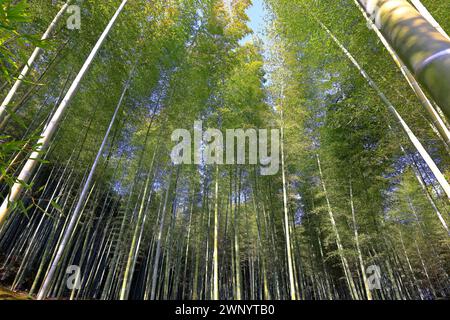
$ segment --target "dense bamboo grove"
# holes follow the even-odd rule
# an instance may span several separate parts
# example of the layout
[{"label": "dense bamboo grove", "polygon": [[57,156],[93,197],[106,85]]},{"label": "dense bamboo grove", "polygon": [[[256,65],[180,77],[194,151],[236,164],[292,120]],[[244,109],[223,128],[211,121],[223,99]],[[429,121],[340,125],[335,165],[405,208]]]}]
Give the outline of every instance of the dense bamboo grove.
[{"label": "dense bamboo grove", "polygon": [[[0,5],[0,231],[0,284],[14,291],[24,291],[35,298],[94,299],[233,299],[354,300],[447,299],[450,295],[450,205],[449,56],[450,6],[448,1],[388,0],[266,0],[265,34],[252,34],[247,13],[252,0],[27,1],[1,0]],[[257,165],[245,163],[175,165],[172,160],[172,132],[177,129],[195,130],[194,122],[201,121],[204,129],[279,129],[281,140],[278,173],[264,176]],[[80,28],[67,28],[76,13],[80,7]]]}]

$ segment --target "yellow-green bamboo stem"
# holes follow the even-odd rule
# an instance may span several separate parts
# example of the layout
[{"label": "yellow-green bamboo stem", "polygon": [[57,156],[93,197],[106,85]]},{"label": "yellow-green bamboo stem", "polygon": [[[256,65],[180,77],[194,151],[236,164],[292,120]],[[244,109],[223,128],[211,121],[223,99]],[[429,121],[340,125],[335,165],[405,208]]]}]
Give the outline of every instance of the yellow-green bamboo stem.
[{"label": "yellow-green bamboo stem", "polygon": [[443,111],[447,118],[450,120],[450,40],[444,36],[406,0],[358,0],[365,10],[370,16],[375,17],[375,23],[395,51],[422,85],[429,93],[434,100]]}]

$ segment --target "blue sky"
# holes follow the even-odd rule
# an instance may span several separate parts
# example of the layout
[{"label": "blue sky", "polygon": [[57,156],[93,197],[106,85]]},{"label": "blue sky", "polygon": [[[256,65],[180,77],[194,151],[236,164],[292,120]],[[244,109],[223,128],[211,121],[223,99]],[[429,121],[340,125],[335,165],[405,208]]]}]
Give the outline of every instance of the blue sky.
[{"label": "blue sky", "polygon": [[[252,30],[253,30],[255,34],[260,34],[264,29],[265,22],[264,21],[265,12],[264,5],[264,0],[252,0],[253,4],[247,11],[247,13],[250,19],[249,25]],[[245,37],[242,41],[242,43],[244,43],[250,40],[251,40],[252,35]]]}]

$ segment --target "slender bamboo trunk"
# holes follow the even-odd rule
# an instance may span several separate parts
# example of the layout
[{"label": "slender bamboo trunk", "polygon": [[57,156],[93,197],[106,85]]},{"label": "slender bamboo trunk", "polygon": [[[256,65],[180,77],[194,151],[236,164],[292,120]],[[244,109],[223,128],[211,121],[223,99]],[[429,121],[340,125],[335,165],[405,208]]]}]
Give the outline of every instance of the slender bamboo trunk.
[{"label": "slender bamboo trunk", "polygon": [[[241,184],[242,170],[237,168],[236,173],[237,184],[236,187],[237,191],[235,194],[234,224],[234,256],[235,264],[234,262],[235,268],[235,300],[242,300],[242,291],[241,268],[241,260],[240,262],[241,257],[240,248],[240,236],[239,219],[240,213],[241,191]],[[237,171],[240,171],[238,176]]]},{"label": "slender bamboo trunk", "polygon": [[417,241],[417,239],[414,239],[415,245],[419,258],[420,261],[429,285],[434,297],[436,297],[436,292],[430,278],[429,273],[424,261],[419,247]]},{"label": "slender bamboo trunk", "polygon": [[59,125],[63,115],[80,84],[80,83],[105,40],[128,0],[123,0],[121,4],[103,32],[81,69],[52,118],[50,122],[44,130],[37,144],[38,145],[37,150],[30,155],[25,165],[21,171],[17,179],[18,181],[12,187],[10,191],[0,208],[0,227],[4,223],[15,203],[18,199],[24,188],[23,183],[28,183],[35,170],[37,165],[42,157],[43,151],[49,146],[51,139]]},{"label": "slender bamboo trunk", "polygon": [[[36,92],[44,86],[39,85],[47,73],[55,63],[63,50],[69,42],[65,41],[58,49],[53,58],[46,66],[45,68],[29,89],[17,102],[14,106],[8,107],[7,113],[0,122],[0,131],[4,131],[13,114],[16,114],[29,100],[32,96],[32,94]],[[66,86],[64,85],[61,92],[64,92]],[[38,113],[43,109],[40,107]],[[45,102],[41,104],[45,106]]]},{"label": "slender bamboo trunk", "polygon": [[399,230],[400,239],[402,246],[403,252],[408,265],[409,270],[413,279],[413,283],[417,290],[422,301],[424,298],[422,292],[419,285],[412,266],[410,261],[408,253],[407,253],[403,238],[402,232],[400,231]]},{"label": "slender bamboo trunk", "polygon": [[360,72],[362,76],[366,79],[368,83],[377,93],[380,98],[386,105],[391,113],[394,115],[411,142],[419,153],[430,169],[449,199],[450,199],[450,185],[443,174],[417,137],[415,135],[392,104],[378,86],[350,53],[334,35],[321,21],[316,18],[316,20],[343,52],[353,64]]},{"label": "slender bamboo trunk", "polygon": [[126,83],[109,125],[90,171],[74,211],[71,216],[70,222],[67,228],[64,232],[64,237],[59,247],[58,252],[44,281],[44,283],[38,295],[38,299],[42,299],[46,297],[49,283],[51,282],[62,255],[69,240],[69,236],[73,231],[75,227],[83,206],[84,206],[87,195],[97,167],[106,145],[111,131],[118,113],[122,105],[125,95],[127,92],[134,69],[131,73],[130,78]]},{"label": "slender bamboo trunk", "polygon": [[214,217],[214,230],[213,267],[213,300],[219,300],[219,256],[218,258],[219,252],[218,244],[219,230],[219,172],[219,168],[216,164],[215,198]]},{"label": "slender bamboo trunk", "polygon": [[367,278],[366,273],[366,271],[363,260],[360,246],[359,239],[358,229],[356,221],[355,210],[353,198],[353,191],[351,181],[350,183],[350,197],[352,216],[353,225],[355,242],[358,254],[358,258],[361,270],[361,274],[366,295],[368,301],[369,300],[373,300],[372,295]]},{"label": "slender bamboo trunk", "polygon": [[158,280],[157,274],[160,260],[161,250],[161,243],[164,227],[166,215],[168,199],[169,199],[169,193],[171,181],[173,179],[169,178],[169,181],[166,193],[163,207],[161,217],[159,228],[157,235],[157,246],[155,255],[154,260],[152,278],[152,282],[150,300],[155,300],[156,296],[157,278]]},{"label": "slender bamboo trunk", "polygon": [[[3,101],[0,106],[0,121],[4,118],[7,112],[7,108],[19,88],[33,66],[36,60],[40,55],[43,49],[37,46],[23,68],[12,88],[11,88],[6,97]],[[69,0],[61,8],[43,35],[41,40],[46,40],[53,34],[56,27],[61,18],[64,14],[69,6]]]},{"label": "slender bamboo trunk", "polygon": [[182,298],[183,300],[186,296],[186,285],[188,281],[187,280],[187,270],[189,258],[189,250],[190,246],[191,234],[193,218],[193,212],[195,197],[195,191],[193,191],[191,198],[189,214],[188,233],[187,232],[186,243],[186,247],[184,255],[185,256],[184,265],[183,278],[184,280],[182,290]]},{"label": "slender bamboo trunk", "polygon": [[286,170],[285,165],[284,139],[284,127],[283,110],[281,110],[281,147],[281,166],[282,172],[283,194],[283,199],[284,221],[284,225],[286,242],[286,246],[288,269],[289,282],[290,296],[291,300],[296,300],[297,298],[295,281],[294,276],[294,270],[292,253],[291,240],[290,228],[288,207],[287,190]]},{"label": "slender bamboo trunk", "polygon": [[324,257],[322,241],[321,242],[319,231],[317,236],[318,240],[319,251],[320,253],[321,262],[323,270],[323,274],[325,278],[326,287],[327,295],[328,300],[332,300],[333,298],[332,292],[326,265],[325,262],[325,257]]},{"label": "slender bamboo trunk", "polygon": [[445,220],[444,219],[440,211],[435,202],[431,196],[430,193],[427,188],[423,179],[418,170],[415,166],[413,166],[413,170],[418,181],[424,193],[437,216],[442,226],[449,236],[450,236],[450,231]]},{"label": "slender bamboo trunk", "polygon": [[120,296],[120,300],[126,300],[128,297],[132,279],[133,275],[134,267],[133,261],[135,261],[135,257],[139,251],[139,247],[140,241],[138,241],[139,231],[143,229],[145,220],[144,214],[145,208],[145,202],[150,199],[152,195],[151,192],[147,200],[147,194],[151,181],[154,162],[155,160],[156,152],[155,150],[152,161],[145,184],[144,190],[142,196],[136,223],[128,257],[124,275],[122,285]]},{"label": "slender bamboo trunk", "polygon": [[343,269],[345,274],[351,296],[355,299],[359,299],[358,293],[357,293],[355,284],[349,266],[347,259],[344,254],[344,249],[342,244],[341,239],[336,223],[329,199],[327,190],[323,175],[320,159],[318,153],[316,156],[322,188],[324,192],[329,216],[332,227],[335,237],[339,255],[342,262]]}]

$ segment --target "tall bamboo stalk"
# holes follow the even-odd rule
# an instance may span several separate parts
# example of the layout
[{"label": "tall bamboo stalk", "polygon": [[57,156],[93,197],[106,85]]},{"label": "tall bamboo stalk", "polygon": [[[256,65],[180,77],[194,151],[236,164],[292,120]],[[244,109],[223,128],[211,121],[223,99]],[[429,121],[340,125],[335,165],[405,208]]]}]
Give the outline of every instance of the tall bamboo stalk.
[{"label": "tall bamboo stalk", "polygon": [[401,60],[391,47],[386,39],[377,27],[367,15],[357,0],[354,0],[355,4],[356,4],[371,27],[377,35],[391,56],[403,75],[410,86],[427,112],[429,117],[433,124],[436,128],[439,133],[447,146],[450,147],[450,131],[442,119],[440,115],[435,109],[433,105],[424,92],[413,75],[406,66]]},{"label": "tall bamboo stalk", "polygon": [[151,191],[147,200],[147,195],[152,177],[153,166],[155,160],[156,152],[155,150],[150,168],[147,174],[148,175],[146,180],[145,185],[142,196],[133,236],[128,257],[125,271],[123,279],[120,297],[121,300],[126,300],[128,297],[132,279],[134,267],[134,262],[137,254],[139,250],[139,246],[140,242],[138,239],[139,231],[144,229],[145,215],[145,202],[146,200],[150,201],[152,195]]},{"label": "tall bamboo stalk", "polygon": [[291,300],[296,300],[297,298],[295,281],[294,276],[294,270],[292,252],[290,227],[288,209],[286,170],[285,163],[284,137],[283,109],[280,113],[282,122],[281,125],[281,168],[282,172],[283,194],[283,203],[284,221],[284,225],[286,242],[286,246],[288,269],[290,296]]},{"label": "tall bamboo stalk", "polygon": [[353,56],[325,25],[317,18],[315,19],[328,34],[331,38],[363,76],[371,87],[375,90],[380,98],[385,104],[390,112],[394,115],[411,142],[419,153],[430,169],[449,199],[450,199],[450,185],[443,174],[417,137],[415,135],[392,104],[378,86],[361,66]]},{"label": "tall bamboo stalk", "polygon": [[130,77],[124,86],[122,93],[102,142],[83,188],[74,211],[71,216],[69,224],[64,232],[64,236],[57,253],[52,262],[51,267],[38,294],[38,299],[42,299],[45,298],[51,282],[62,255],[69,240],[70,235],[73,231],[76,225],[76,223],[82,211],[82,207],[85,205],[85,201],[87,196],[97,167],[99,163],[108,140],[111,131],[118,113],[122,105],[122,103],[129,87],[131,76],[134,72],[134,68],[131,73]]},{"label": "tall bamboo stalk", "polygon": [[213,247],[214,245],[213,252],[213,300],[219,300],[219,250],[218,246],[219,230],[219,168],[216,164],[215,193],[214,216],[214,242]]},{"label": "tall bamboo stalk", "polygon": [[44,150],[49,146],[51,139],[58,127],[65,111],[79,86],[81,81],[85,75],[91,64],[94,59],[128,0],[123,0],[121,4],[103,32],[81,69],[49,123],[42,133],[40,138],[37,143],[36,151],[32,152],[17,178],[18,182],[13,185],[9,193],[3,202],[0,208],[0,226],[3,225],[11,210],[15,203],[19,198],[24,188],[24,184],[28,183],[35,170],[35,169],[41,158]]},{"label": "tall bamboo stalk", "polygon": [[[0,106],[0,122],[4,118],[7,112],[7,108],[17,91],[20,87],[26,77],[33,66],[36,60],[41,54],[43,49],[39,47],[36,47],[25,65],[22,70],[14,84],[3,101]],[[52,21],[43,35],[41,41],[47,40],[54,32],[58,23],[68,8],[70,1],[67,1],[61,8]]]},{"label": "tall bamboo stalk", "polygon": [[448,119],[450,119],[450,96],[448,93],[450,90],[450,40],[444,36],[406,0],[358,0],[370,17],[372,16],[376,17],[375,22],[392,47],[406,65],[419,81],[427,90],[435,101],[443,111]]},{"label": "tall bamboo stalk", "polygon": [[338,250],[339,256],[341,260],[343,268],[346,278],[351,296],[355,299],[359,299],[358,295],[351,271],[349,266],[348,261],[344,253],[344,248],[342,244],[341,237],[337,228],[336,222],[329,198],[323,174],[320,158],[317,153],[316,157],[322,189],[325,195],[325,198],[330,221],[335,238]]},{"label": "tall bamboo stalk", "polygon": [[352,220],[353,224],[354,234],[355,243],[358,255],[359,264],[360,264],[362,278],[367,300],[371,300],[373,299],[371,291],[369,287],[369,285],[366,274],[366,270],[365,268],[361,250],[360,245],[358,230],[358,226],[357,226],[355,210],[353,198],[353,191],[352,184],[350,181],[350,199],[352,215]]},{"label": "tall bamboo stalk", "polygon": [[424,6],[420,0],[410,0],[411,2],[414,6],[425,19],[431,23],[433,27],[435,27],[437,31],[443,35],[445,37],[450,40],[450,37],[446,32],[434,18],[430,13],[426,7]]}]

